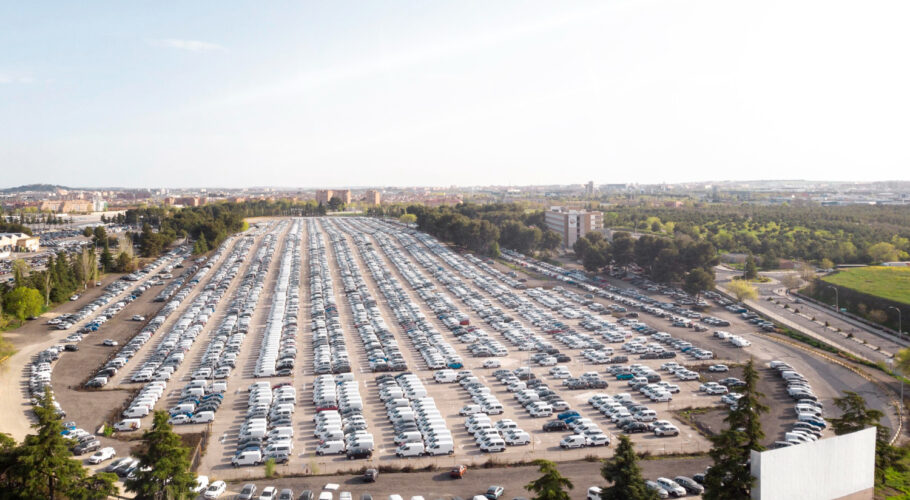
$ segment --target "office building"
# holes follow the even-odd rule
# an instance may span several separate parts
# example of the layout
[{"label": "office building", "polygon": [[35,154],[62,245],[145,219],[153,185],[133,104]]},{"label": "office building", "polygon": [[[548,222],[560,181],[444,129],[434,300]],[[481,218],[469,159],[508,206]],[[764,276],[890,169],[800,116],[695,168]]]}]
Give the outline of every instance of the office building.
[{"label": "office building", "polygon": [[337,197],[345,204],[351,204],[351,190],[316,190],[316,203],[326,205],[333,197]]},{"label": "office building", "polygon": [[560,207],[553,207],[545,213],[545,221],[547,228],[556,232],[562,236],[564,247],[568,248],[573,246],[577,239],[592,231],[600,231],[603,227],[603,214],[600,212],[595,212],[571,210]]}]

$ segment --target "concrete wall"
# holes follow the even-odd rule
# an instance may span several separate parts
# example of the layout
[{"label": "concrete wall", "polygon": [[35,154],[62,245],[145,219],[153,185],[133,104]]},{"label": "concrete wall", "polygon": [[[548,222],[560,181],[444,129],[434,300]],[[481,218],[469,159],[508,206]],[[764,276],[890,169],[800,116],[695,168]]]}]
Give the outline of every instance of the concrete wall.
[{"label": "concrete wall", "polygon": [[752,492],[752,498],[758,500],[827,500],[847,498],[854,499],[873,499],[874,489],[875,429],[870,428],[857,432],[804,444],[751,454],[751,474],[759,480]]}]

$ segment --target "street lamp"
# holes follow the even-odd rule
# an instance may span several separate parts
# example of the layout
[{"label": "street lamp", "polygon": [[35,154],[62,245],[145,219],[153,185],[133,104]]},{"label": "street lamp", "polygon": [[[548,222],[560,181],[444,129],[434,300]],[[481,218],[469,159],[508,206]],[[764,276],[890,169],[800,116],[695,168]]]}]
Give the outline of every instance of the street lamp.
[{"label": "street lamp", "polygon": [[899,374],[894,372],[893,361],[893,357],[887,360],[892,372],[898,376],[900,383],[900,388],[899,411],[899,421],[903,422],[904,396],[904,392],[903,373]]},{"label": "street lamp", "polygon": [[836,311],[840,313],[839,303],[838,292],[837,288],[831,285],[830,285],[826,288],[831,288],[835,293],[835,301]]},{"label": "street lamp", "polygon": [[898,329],[899,337],[902,341],[902,328],[901,311],[898,307],[892,306],[888,306],[889,309],[893,309],[897,311],[898,315]]}]

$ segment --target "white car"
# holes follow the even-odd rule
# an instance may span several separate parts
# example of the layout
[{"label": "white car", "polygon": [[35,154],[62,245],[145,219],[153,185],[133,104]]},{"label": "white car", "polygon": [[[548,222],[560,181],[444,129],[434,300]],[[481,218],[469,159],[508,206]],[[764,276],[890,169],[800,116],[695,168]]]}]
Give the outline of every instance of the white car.
[{"label": "white car", "polygon": [[484,367],[482,368],[499,368],[501,365],[500,360],[490,359],[484,362],[482,366]]},{"label": "white car", "polygon": [[141,315],[134,315],[132,318],[133,321],[144,321],[145,319],[145,317]]},{"label": "white car", "polygon": [[213,482],[207,487],[203,496],[208,499],[214,499],[219,497],[225,492],[226,488],[226,482],[219,480]]},{"label": "white car", "polygon": [[663,477],[657,478],[657,484],[671,495],[675,497],[679,497],[686,496],[687,493],[686,490],[673,480]]},{"label": "white car", "polygon": [[195,493],[201,493],[207,489],[209,482],[208,476],[201,475],[197,476],[195,486],[191,489]]},{"label": "white car", "polygon": [[728,393],[728,389],[723,386],[711,386],[706,389],[705,393],[712,395],[723,395]]},{"label": "white car", "polygon": [[530,435],[526,432],[521,431],[517,432],[510,432],[505,434],[504,439],[505,443],[509,445],[526,445],[530,443]]},{"label": "white car", "polygon": [[69,300],[71,301],[75,301],[79,299],[81,297],[78,295],[72,295]]},{"label": "white car", "polygon": [[110,447],[106,447],[94,453],[88,460],[89,464],[98,464],[106,460],[113,458],[116,454],[115,448]]},{"label": "white car", "polygon": [[602,433],[600,434],[586,435],[586,442],[587,446],[607,446],[611,443],[609,437]]},{"label": "white car", "polygon": [[102,344],[105,346],[118,346],[118,342],[112,339],[105,339]]},{"label": "white car", "polygon": [[667,425],[663,426],[659,426],[655,428],[653,432],[654,432],[655,436],[675,436],[679,435],[679,429],[673,425]]},{"label": "white car", "polygon": [[188,424],[192,422],[191,417],[185,414],[180,414],[169,418],[168,423],[172,425],[177,425]]},{"label": "white car", "polygon": [[720,364],[709,365],[708,370],[711,372],[725,372],[729,371],[729,367],[727,366],[728,365]]}]

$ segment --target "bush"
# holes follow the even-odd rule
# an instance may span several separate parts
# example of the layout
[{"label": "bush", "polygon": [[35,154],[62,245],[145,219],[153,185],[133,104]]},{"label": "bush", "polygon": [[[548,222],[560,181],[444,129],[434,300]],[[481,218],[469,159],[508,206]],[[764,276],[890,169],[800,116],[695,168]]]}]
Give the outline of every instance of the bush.
[{"label": "bush", "polygon": [[265,477],[270,478],[274,477],[275,473],[275,468],[276,464],[274,458],[270,458],[265,461],[264,465],[265,471]]}]

